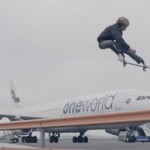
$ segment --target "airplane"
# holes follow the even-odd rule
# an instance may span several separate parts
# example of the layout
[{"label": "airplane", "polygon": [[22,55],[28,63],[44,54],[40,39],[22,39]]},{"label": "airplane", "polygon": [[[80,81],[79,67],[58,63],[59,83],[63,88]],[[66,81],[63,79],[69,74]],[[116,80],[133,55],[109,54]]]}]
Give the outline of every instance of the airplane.
[{"label": "airplane", "polygon": [[[26,108],[20,107],[20,99],[16,96],[14,88],[11,83],[10,89],[14,105],[16,105],[15,109],[11,110],[6,113],[0,113],[0,118],[6,117],[11,121],[16,121],[27,120],[47,118],[62,118],[71,117],[86,116],[90,116],[98,114],[105,114],[113,112],[117,112],[118,114],[122,112],[145,110],[149,110],[150,104],[150,93],[146,91],[135,89],[129,89],[115,90],[95,95],[71,99],[55,103],[44,104],[39,106],[33,106]],[[88,136],[85,136],[85,133],[89,130],[93,130],[104,129],[107,133],[118,136],[118,139],[122,137],[122,133],[126,132],[125,136],[124,141],[128,142],[132,142],[132,138],[134,134],[138,134],[140,136],[146,136],[144,129],[140,126],[143,124],[135,124],[134,122],[129,125],[127,124],[122,124],[115,126],[111,125],[105,126],[104,125],[80,126],[76,127],[76,126],[56,128],[44,128],[44,131],[49,134],[49,143],[59,143],[60,133],[79,133],[79,136],[73,136],[72,143],[88,143]],[[12,133],[22,138],[22,143],[37,143],[37,136],[32,136],[32,132],[39,130],[37,129],[22,129],[18,130],[13,130]],[[14,142],[18,141],[15,137]],[[149,123],[146,124],[150,127]]]}]

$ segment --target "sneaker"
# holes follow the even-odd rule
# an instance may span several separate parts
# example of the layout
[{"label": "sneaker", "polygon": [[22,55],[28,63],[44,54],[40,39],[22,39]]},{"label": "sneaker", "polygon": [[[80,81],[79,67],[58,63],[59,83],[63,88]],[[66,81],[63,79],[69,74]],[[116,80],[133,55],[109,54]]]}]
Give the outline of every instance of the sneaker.
[{"label": "sneaker", "polygon": [[121,61],[124,67],[125,67],[127,63],[125,60],[125,59],[120,52],[118,55],[120,63]]},{"label": "sneaker", "polygon": [[143,71],[146,71],[147,66],[144,61],[142,62],[143,66]]},{"label": "sneaker", "polygon": [[118,55],[118,57],[120,62],[123,62],[124,58],[120,52]]},{"label": "sneaker", "polygon": [[143,65],[143,71],[146,71],[147,67],[148,66]]},{"label": "sneaker", "polygon": [[127,64],[128,63],[124,60],[126,59],[123,59],[123,63],[122,61],[124,68]]}]

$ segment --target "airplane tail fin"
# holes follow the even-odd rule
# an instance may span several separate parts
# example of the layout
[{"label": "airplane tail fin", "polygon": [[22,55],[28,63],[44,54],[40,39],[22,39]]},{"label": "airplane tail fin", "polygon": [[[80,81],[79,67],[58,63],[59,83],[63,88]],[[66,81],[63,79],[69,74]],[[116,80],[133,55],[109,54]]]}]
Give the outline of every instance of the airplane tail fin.
[{"label": "airplane tail fin", "polygon": [[16,96],[16,94],[13,82],[11,80],[9,83],[10,87],[10,91],[11,97],[13,101],[13,104],[14,108],[19,108],[20,106],[20,98]]}]

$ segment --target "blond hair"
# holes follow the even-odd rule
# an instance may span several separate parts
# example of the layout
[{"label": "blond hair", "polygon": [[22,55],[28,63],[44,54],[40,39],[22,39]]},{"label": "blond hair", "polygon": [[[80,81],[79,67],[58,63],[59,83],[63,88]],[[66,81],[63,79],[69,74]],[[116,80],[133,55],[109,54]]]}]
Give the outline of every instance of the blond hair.
[{"label": "blond hair", "polygon": [[117,21],[117,23],[122,25],[129,26],[129,20],[127,18],[123,17],[119,17]]}]

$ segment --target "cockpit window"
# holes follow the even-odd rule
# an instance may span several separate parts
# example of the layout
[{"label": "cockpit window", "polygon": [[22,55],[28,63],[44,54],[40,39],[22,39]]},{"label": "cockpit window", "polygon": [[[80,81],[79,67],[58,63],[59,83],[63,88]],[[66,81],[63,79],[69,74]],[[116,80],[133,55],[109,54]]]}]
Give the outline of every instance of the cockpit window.
[{"label": "cockpit window", "polygon": [[139,98],[138,96],[136,100],[141,100],[142,96],[139,96]]},{"label": "cockpit window", "polygon": [[146,99],[145,98],[145,96],[142,96],[142,100]]}]

